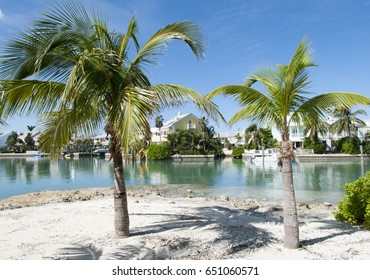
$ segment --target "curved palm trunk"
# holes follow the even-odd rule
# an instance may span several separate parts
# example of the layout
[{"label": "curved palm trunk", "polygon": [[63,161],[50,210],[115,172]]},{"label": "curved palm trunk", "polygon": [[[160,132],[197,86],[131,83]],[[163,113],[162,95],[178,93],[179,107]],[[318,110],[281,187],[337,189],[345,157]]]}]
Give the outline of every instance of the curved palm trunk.
[{"label": "curved palm trunk", "polygon": [[106,126],[105,131],[111,135],[111,145],[109,149],[111,154],[111,158],[113,159],[114,173],[114,224],[116,237],[121,238],[129,236],[129,215],[128,210],[127,195],[123,172],[123,160],[121,146],[120,142],[116,135],[115,129],[111,126]]},{"label": "curved palm trunk", "polygon": [[281,149],[283,182],[284,186],[283,206],[284,228],[284,247],[291,249],[295,249],[299,247],[299,229],[297,213],[296,201],[293,181],[292,164],[292,155],[293,157],[292,143],[289,139],[289,135],[287,127],[284,127],[282,133],[282,145]]}]

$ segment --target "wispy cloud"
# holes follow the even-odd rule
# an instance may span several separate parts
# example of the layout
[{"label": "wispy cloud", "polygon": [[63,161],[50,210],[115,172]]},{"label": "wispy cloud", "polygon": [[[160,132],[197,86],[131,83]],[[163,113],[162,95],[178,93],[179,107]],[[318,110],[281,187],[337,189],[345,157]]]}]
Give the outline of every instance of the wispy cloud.
[{"label": "wispy cloud", "polygon": [[0,10],[0,20],[2,20],[5,16],[1,9]]}]

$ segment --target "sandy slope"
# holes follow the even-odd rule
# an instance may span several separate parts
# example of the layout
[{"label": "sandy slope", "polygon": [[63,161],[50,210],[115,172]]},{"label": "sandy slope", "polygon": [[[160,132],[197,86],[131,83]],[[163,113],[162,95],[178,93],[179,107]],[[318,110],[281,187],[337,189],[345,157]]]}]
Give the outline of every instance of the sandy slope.
[{"label": "sandy slope", "polygon": [[109,189],[86,189],[77,191],[67,191],[45,192],[16,197],[0,201],[0,218],[1,222],[0,233],[0,259],[232,259],[237,258],[261,260],[270,259],[370,259],[370,231],[336,222],[332,214],[333,207],[303,205],[299,206],[300,232],[303,247],[298,250],[289,250],[282,247],[282,238],[283,232],[281,207],[275,203],[250,200],[239,201],[235,200],[193,197],[163,197],[155,190],[143,192],[130,192],[129,205],[132,237],[125,239],[115,239],[113,232],[113,198]]}]

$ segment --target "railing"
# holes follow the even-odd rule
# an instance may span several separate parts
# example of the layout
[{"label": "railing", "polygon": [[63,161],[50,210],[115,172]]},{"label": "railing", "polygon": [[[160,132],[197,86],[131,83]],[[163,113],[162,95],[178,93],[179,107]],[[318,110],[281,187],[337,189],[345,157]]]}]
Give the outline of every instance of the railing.
[{"label": "railing", "polygon": [[196,124],[187,124],[187,128],[188,130],[191,129],[196,129]]},{"label": "railing", "polygon": [[304,136],[304,134],[302,133],[292,133],[289,135],[293,138],[303,138]]}]

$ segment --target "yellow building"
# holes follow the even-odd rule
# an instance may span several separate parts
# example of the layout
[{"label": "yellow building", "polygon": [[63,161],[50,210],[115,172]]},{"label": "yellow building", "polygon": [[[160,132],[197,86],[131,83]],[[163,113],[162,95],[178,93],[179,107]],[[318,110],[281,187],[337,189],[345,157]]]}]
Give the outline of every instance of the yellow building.
[{"label": "yellow building", "polygon": [[151,132],[152,136],[151,141],[153,143],[157,143],[165,141],[167,141],[167,136],[177,130],[195,130],[201,132],[201,128],[199,124],[199,118],[194,115],[191,113],[186,114],[182,114],[179,111],[178,115],[175,116],[169,120],[162,124],[164,125],[159,129],[156,127],[151,128]]}]

